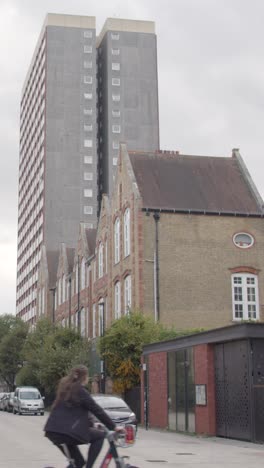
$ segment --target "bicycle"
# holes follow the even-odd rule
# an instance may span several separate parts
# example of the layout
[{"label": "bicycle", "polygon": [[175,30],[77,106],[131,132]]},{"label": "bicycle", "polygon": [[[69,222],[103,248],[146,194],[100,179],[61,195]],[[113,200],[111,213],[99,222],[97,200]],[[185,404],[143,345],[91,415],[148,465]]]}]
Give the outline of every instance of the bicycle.
[{"label": "bicycle", "polygon": [[[109,447],[100,465],[100,468],[107,468],[112,460],[114,461],[117,468],[139,468],[125,461],[130,457],[126,456],[119,456],[117,448],[120,447],[125,448],[130,447],[135,444],[135,439],[136,431],[134,425],[127,425],[124,427],[122,432],[110,431],[100,424],[99,427],[102,427],[105,432],[109,445]],[[66,444],[62,444],[61,447],[67,459],[69,464],[68,468],[75,468],[76,465],[72,459]]]}]

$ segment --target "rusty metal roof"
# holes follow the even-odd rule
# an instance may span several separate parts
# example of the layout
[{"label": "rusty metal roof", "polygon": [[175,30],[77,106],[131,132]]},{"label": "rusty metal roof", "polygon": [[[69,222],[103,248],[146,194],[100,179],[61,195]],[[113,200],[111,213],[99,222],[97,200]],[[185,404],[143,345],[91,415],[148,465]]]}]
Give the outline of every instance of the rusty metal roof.
[{"label": "rusty metal roof", "polygon": [[253,193],[249,181],[238,160],[234,157],[189,156],[168,152],[144,153],[130,151],[129,156],[143,202],[143,207],[151,209],[168,209],[184,211],[196,211],[251,214],[262,214],[262,208]]}]

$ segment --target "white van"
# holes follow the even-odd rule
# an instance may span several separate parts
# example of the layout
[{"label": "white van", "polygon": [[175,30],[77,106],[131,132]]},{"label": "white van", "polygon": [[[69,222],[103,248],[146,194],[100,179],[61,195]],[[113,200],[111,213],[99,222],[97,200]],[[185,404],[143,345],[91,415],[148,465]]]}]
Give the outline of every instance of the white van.
[{"label": "white van", "polygon": [[35,387],[24,386],[26,387],[17,387],[14,394],[13,405],[13,412],[14,414],[18,413],[20,416],[22,413],[31,414],[39,414],[44,415],[44,403],[43,401],[44,397],[42,397],[38,389]]}]

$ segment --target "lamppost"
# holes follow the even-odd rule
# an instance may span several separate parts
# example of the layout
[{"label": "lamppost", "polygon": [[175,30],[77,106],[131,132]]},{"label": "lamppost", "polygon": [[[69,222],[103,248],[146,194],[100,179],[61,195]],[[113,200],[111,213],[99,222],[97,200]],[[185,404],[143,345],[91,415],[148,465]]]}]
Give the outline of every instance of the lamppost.
[{"label": "lamppost", "polygon": [[[105,305],[104,301],[100,301],[102,302],[99,302],[99,326],[100,336],[104,336],[105,328]],[[100,362],[101,370],[100,368],[101,374],[100,385],[102,394],[103,393],[105,393],[105,361],[103,358]]]},{"label": "lamppost", "polygon": [[52,288],[50,288],[49,291],[51,291],[53,294],[53,298],[52,313],[52,322],[54,325],[55,321],[55,295],[56,287]]}]

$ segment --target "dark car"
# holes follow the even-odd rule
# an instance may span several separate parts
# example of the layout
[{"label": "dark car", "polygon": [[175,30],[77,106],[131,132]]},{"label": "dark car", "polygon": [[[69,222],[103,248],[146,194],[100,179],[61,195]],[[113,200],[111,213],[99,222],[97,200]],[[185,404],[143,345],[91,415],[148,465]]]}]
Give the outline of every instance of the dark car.
[{"label": "dark car", "polygon": [[97,394],[93,394],[92,396],[98,405],[102,407],[115,424],[120,425],[133,424],[137,427],[137,421],[135,413],[131,409],[126,403],[123,399],[118,396],[113,395]]}]

